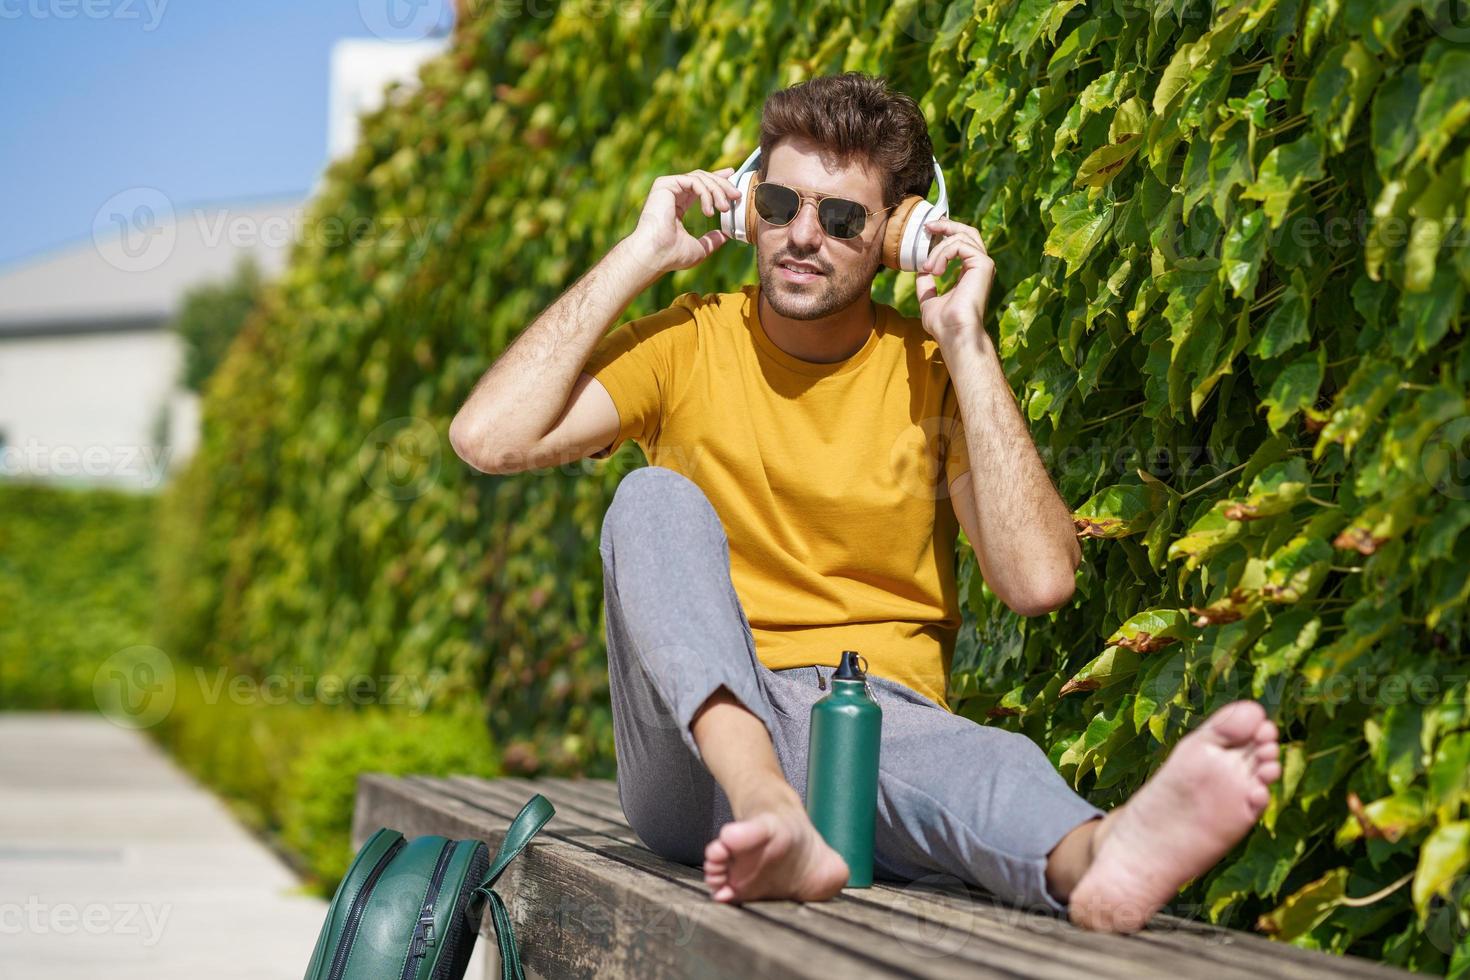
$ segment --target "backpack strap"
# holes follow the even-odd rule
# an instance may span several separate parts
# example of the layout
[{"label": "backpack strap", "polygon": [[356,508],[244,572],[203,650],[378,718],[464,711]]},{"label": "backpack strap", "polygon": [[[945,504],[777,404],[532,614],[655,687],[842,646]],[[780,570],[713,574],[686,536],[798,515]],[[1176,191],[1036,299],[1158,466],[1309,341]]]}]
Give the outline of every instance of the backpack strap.
[{"label": "backpack strap", "polygon": [[486,878],[471,894],[487,900],[490,906],[501,960],[502,980],[525,980],[510,917],[503,901],[492,887],[508,865],[555,813],[554,807],[543,795],[536,793],[526,804],[510,825],[490,866]]}]

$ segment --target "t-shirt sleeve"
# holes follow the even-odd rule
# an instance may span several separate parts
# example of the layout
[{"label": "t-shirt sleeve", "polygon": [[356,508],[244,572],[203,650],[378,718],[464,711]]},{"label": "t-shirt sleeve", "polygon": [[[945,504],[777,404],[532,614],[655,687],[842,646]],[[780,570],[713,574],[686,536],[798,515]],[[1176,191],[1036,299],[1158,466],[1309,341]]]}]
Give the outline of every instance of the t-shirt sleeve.
[{"label": "t-shirt sleeve", "polygon": [[958,395],[951,381],[946,386],[943,398],[941,413],[944,421],[943,434],[945,460],[946,490],[960,476],[970,469],[969,449],[966,440],[963,419],[958,403]]},{"label": "t-shirt sleeve", "polygon": [[607,459],[630,438],[646,448],[656,438],[676,392],[681,389],[691,362],[697,332],[693,310],[698,293],[684,293],[667,308],[617,326],[601,338],[582,370],[598,380],[610,394],[620,419],[618,433],[609,446],[589,456],[594,459]]}]

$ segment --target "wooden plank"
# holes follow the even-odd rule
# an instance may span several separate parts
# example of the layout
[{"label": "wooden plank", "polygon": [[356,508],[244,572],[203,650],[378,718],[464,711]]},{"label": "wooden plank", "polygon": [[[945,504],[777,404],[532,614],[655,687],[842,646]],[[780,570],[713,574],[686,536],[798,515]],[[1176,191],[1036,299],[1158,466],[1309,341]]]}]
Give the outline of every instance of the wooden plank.
[{"label": "wooden plank", "polygon": [[[630,874],[623,844],[596,851],[576,841],[577,827],[547,827],[528,844],[494,886],[507,904],[525,967],[545,977],[602,977],[681,978],[693,975],[744,980],[752,975],[783,975],[824,980],[833,974],[866,978],[894,975],[871,959],[789,929],[770,925],[720,903],[692,900],[688,889],[655,874]],[[435,834],[486,841],[494,854],[510,821],[529,794],[508,814],[491,814],[440,791],[435,783],[375,776],[360,777],[353,835],[358,845],[377,826],[393,827],[409,836]],[[493,946],[493,926],[488,915],[482,918],[482,933]]]},{"label": "wooden plank", "polygon": [[[992,907],[993,899],[955,879],[939,884],[923,882],[900,884],[875,883],[872,888],[846,891],[837,899],[819,906],[835,915],[854,917],[903,945],[912,945],[917,937],[924,937],[922,947],[929,956],[950,955],[985,963],[1022,957],[1017,965],[1032,973],[1039,962],[1056,961],[1063,975],[1178,978],[1179,971],[1197,969],[1199,956],[1169,950],[1141,961],[1134,939],[1082,931],[1063,919],[1008,907]],[[627,826],[615,803],[610,809],[603,796],[576,781],[551,781],[556,790],[604,819]],[[1258,980],[1258,972],[1226,966],[1213,972],[1217,976],[1239,980]],[[949,894],[951,901],[936,901],[934,896]]]},{"label": "wooden plank", "polygon": [[[760,935],[782,929],[825,947],[817,956],[822,975],[842,975],[845,970],[832,960],[830,953],[861,957],[880,975],[911,978],[1018,977],[1027,975],[987,965],[979,968],[951,962],[938,970],[885,943],[875,943],[873,934],[861,926],[825,915],[818,908],[825,904],[775,900],[750,903],[740,907],[724,905],[757,928],[750,942],[761,943]],[[636,841],[605,836],[599,829],[610,826],[569,806],[564,791],[534,782],[516,786],[474,779],[440,781],[438,791],[452,793],[470,805],[483,807],[490,819],[504,819],[530,787],[543,794],[557,807],[558,815],[552,821],[569,839],[598,852],[616,851],[628,864],[626,873],[631,876],[656,878],[679,889],[681,908],[725,904],[711,901],[697,871],[691,881],[689,867],[662,859]],[[781,966],[782,974],[801,968],[794,962]],[[765,975],[751,965],[748,975]]]},{"label": "wooden plank", "polygon": [[[1199,967],[1201,958],[1209,962],[1212,975],[1269,975],[1290,978],[1352,977],[1375,978],[1405,978],[1413,975],[1381,963],[1304,949],[1253,934],[1168,915],[1157,915],[1146,929],[1130,937],[1115,937],[1079,929],[1068,922],[1004,905],[973,886],[954,879],[949,882],[906,885],[876,882],[872,889],[848,893],[859,899],[938,922],[963,921],[962,934],[982,927],[971,920],[986,920],[1000,927],[1034,933],[1049,940],[1096,949],[1104,954],[1117,955],[1115,943],[1144,944],[1151,948],[1143,951],[1129,945],[1126,955],[1188,972]],[[543,781],[575,797],[605,819],[626,826],[612,780],[552,779]]]},{"label": "wooden plank", "polygon": [[[828,901],[802,904],[804,927],[825,935],[853,935],[853,941],[867,943],[878,955],[891,955],[896,962],[921,971],[924,976],[978,976],[996,968],[1027,977],[1073,978],[1082,975],[1103,977],[1177,980],[1177,969],[1138,963],[1132,956],[1101,958],[1095,953],[980,920],[958,926],[963,914],[948,910],[939,916],[926,916],[919,910],[885,906],[860,900],[865,890],[848,890]],[[575,799],[576,788],[528,781],[463,779],[451,781],[482,799],[499,798],[505,807],[534,787],[582,826],[599,831],[624,844],[638,846],[636,835],[620,820],[611,820],[596,812],[607,805],[594,799]],[[711,902],[700,869],[658,859],[665,870],[685,880],[707,902]],[[790,903],[762,902],[746,903],[743,908],[764,914],[767,909],[781,908],[783,918]],[[1242,971],[1234,980],[1258,980],[1257,976]],[[1198,965],[1196,959],[1182,958],[1190,966]]]}]

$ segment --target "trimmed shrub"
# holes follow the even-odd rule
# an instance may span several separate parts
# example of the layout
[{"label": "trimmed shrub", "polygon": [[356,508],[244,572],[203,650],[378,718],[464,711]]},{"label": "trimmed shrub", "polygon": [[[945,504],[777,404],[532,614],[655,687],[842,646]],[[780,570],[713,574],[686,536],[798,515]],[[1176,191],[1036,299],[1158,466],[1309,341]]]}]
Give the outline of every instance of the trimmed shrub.
[{"label": "trimmed shrub", "polygon": [[151,560],[157,500],[150,497],[104,490],[70,489],[34,484],[0,484],[0,653],[0,709],[95,709],[94,682],[107,658],[130,647],[152,643],[154,575]]},{"label": "trimmed shrub", "polygon": [[355,716],[350,723],[316,741],[295,756],[282,798],[284,843],[304,858],[315,879],[314,887],[325,896],[331,894],[352,860],[351,832],[358,775],[364,773],[498,776],[501,770],[482,718],[463,715],[406,716],[373,712]]}]

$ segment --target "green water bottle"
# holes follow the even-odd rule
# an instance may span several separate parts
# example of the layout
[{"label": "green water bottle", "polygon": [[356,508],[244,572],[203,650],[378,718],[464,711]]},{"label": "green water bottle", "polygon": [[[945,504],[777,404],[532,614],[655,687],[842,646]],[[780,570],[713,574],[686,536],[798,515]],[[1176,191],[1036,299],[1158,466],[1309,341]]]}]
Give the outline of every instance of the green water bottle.
[{"label": "green water bottle", "polygon": [[872,886],[882,711],[867,689],[866,660],[851,650],[842,652],[840,664],[831,679],[831,692],[813,705],[811,713],[808,764],[807,809],[812,822],[827,843],[842,856],[851,871],[846,887],[868,887]]}]

